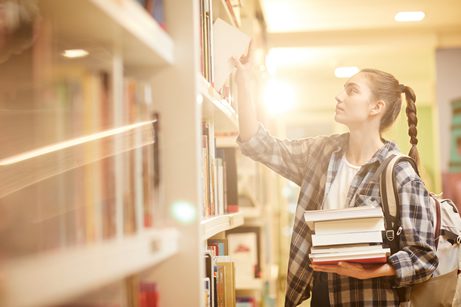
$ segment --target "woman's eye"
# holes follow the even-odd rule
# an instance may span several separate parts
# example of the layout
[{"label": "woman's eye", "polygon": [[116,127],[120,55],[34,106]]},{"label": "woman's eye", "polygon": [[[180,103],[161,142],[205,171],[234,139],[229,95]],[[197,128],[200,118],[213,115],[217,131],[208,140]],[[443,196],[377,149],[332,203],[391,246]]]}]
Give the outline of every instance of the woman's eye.
[{"label": "woman's eye", "polygon": [[349,87],[351,88],[347,88],[346,91],[348,95],[355,94],[359,93],[357,92],[359,91],[355,88]]}]

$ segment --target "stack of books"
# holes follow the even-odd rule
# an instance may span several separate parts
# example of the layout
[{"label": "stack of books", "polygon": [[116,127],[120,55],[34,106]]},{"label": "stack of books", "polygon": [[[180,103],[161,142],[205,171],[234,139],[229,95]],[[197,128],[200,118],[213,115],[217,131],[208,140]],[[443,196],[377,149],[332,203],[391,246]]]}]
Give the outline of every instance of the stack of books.
[{"label": "stack of books", "polygon": [[305,221],[312,232],[312,247],[309,256],[312,264],[334,264],[341,261],[364,263],[385,263],[390,253],[390,249],[383,247],[383,243],[382,232],[385,230],[383,213],[381,207],[364,206],[344,209],[322,210],[306,211],[304,214]]}]

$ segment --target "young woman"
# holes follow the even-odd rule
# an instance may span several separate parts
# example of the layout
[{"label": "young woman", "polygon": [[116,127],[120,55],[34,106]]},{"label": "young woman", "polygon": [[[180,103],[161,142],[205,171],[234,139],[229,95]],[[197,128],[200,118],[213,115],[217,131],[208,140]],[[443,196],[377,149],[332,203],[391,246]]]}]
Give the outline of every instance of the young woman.
[{"label": "young woman", "polygon": [[390,256],[386,264],[365,265],[343,262],[336,265],[311,265],[308,256],[311,245],[310,232],[303,218],[304,210],[354,207],[366,205],[381,206],[379,183],[369,181],[382,162],[390,153],[399,152],[395,144],[382,138],[380,133],[392,124],[397,117],[401,108],[401,95],[405,95],[407,105],[406,112],[408,117],[410,142],[412,146],[409,155],[418,162],[415,95],[410,87],[402,85],[390,74],[372,69],[364,69],[345,82],[344,88],[336,97],[336,107],[335,120],[348,128],[350,132],[340,135],[322,136],[297,140],[282,140],[272,137],[257,120],[249,86],[249,71],[245,59],[234,60],[238,90],[240,128],[238,142],[244,154],[264,164],[301,187],[291,240],[285,306],[296,306],[312,295],[311,306],[399,306],[397,289],[428,280],[438,264],[434,246],[432,216],[428,193],[422,181],[408,162],[401,162],[396,167],[396,176],[402,211],[401,220],[404,230],[400,238],[401,250]]}]

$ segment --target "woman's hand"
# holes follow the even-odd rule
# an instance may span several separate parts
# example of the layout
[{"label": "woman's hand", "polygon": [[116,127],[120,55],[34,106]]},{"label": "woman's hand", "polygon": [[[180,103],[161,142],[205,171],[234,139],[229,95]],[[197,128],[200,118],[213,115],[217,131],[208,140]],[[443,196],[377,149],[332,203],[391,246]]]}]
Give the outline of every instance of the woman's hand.
[{"label": "woman's hand", "polygon": [[353,263],[341,261],[336,265],[324,265],[312,264],[310,265],[313,270],[316,271],[331,273],[335,273],[339,275],[347,276],[359,279],[367,279],[386,276],[394,276],[395,272],[394,268],[388,264],[367,264]]},{"label": "woman's hand", "polygon": [[252,42],[250,41],[247,54],[242,56],[238,59],[234,57],[231,59],[232,63],[236,69],[235,79],[237,83],[238,86],[241,86],[248,85],[251,72],[251,66]]}]

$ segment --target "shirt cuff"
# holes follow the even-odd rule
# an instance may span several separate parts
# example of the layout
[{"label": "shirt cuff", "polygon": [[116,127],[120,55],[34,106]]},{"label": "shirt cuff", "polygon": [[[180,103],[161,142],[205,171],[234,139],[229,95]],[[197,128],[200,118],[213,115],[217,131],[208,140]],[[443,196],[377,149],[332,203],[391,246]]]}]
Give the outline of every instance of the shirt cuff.
[{"label": "shirt cuff", "polygon": [[408,286],[412,284],[413,278],[412,279],[413,273],[413,265],[409,257],[405,252],[401,251],[389,256],[388,263],[395,269],[396,273],[394,280],[394,286],[398,288]]}]

